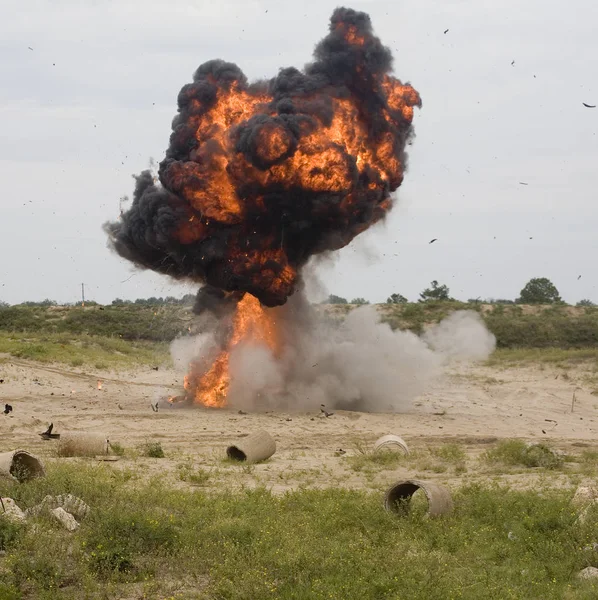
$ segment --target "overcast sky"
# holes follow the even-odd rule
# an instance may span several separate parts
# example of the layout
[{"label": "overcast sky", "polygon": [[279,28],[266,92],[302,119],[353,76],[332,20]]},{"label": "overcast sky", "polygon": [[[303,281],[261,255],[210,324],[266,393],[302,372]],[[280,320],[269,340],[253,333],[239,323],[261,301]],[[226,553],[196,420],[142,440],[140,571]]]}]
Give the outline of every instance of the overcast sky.
[{"label": "overcast sky", "polygon": [[[395,207],[386,223],[367,232],[317,270],[330,292],[350,298],[362,296],[376,303],[397,291],[414,301],[433,278],[447,284],[455,298],[514,298],[530,277],[549,276],[569,303],[587,297],[598,303],[598,209],[598,109],[585,108],[582,103],[598,104],[598,80],[596,75],[598,2],[579,0],[574,4],[545,0],[462,1],[448,0],[371,0],[344,4],[370,14],[376,34],[394,51],[396,75],[420,91],[424,107],[414,115],[416,139],[410,150],[410,166]],[[282,1],[92,0],[3,0],[0,23],[0,174],[3,186],[0,225],[0,299],[11,303],[47,298],[76,302],[83,281],[91,298],[106,303],[118,298],[176,295],[191,291],[157,274],[138,271],[108,250],[101,223],[119,216],[119,197],[132,193],[132,174],[147,168],[150,157],[161,160],[167,145],[178,92],[200,64],[214,57],[236,62],[250,79],[274,76],[280,66],[302,66],[310,60],[314,44],[326,34],[330,15],[338,3],[325,0]]]}]

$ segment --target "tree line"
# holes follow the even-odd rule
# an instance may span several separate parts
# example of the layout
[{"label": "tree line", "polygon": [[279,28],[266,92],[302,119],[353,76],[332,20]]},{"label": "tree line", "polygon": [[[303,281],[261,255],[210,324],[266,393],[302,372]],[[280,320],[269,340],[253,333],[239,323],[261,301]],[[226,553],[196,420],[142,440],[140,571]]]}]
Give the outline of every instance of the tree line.
[{"label": "tree line", "polygon": [[[547,277],[531,278],[522,289],[518,298],[514,300],[504,299],[493,299],[481,300],[480,298],[468,299],[468,303],[511,304],[565,304],[556,287]],[[441,301],[456,301],[450,295],[449,287],[445,284],[440,284],[437,280],[433,280],[430,285],[420,293],[418,302]],[[349,302],[346,298],[331,294],[323,304],[354,304],[358,305],[369,304],[364,298],[355,298]],[[393,293],[386,300],[386,304],[405,304],[410,301],[400,293]],[[577,306],[595,306],[591,300],[583,299],[577,303]]]},{"label": "tree line", "polygon": [[[532,278],[522,289],[518,298],[513,300],[507,299],[468,299],[468,303],[509,304],[566,304],[561,298],[557,288],[548,278]],[[196,297],[194,294],[185,294],[182,298],[177,298],[172,296],[160,297],[139,298],[135,300],[129,300],[117,298],[112,301],[111,306],[156,306],[179,305],[193,305]],[[450,295],[449,287],[445,284],[440,284],[437,280],[433,280],[430,285],[419,294],[418,302],[441,301],[456,301]],[[342,304],[365,305],[371,303],[363,297],[356,297],[351,300],[334,294],[330,295],[322,304]],[[41,301],[29,301],[21,303],[20,306],[31,307],[49,307],[59,305],[55,300],[46,299]],[[399,293],[392,293],[386,300],[386,304],[405,304],[410,301],[403,295]],[[577,303],[577,306],[596,306],[590,299],[583,299]],[[92,300],[85,301],[85,306],[98,306],[98,303]],[[63,304],[63,306],[79,306],[81,302]],[[7,303],[0,301],[0,308],[9,306]]]}]

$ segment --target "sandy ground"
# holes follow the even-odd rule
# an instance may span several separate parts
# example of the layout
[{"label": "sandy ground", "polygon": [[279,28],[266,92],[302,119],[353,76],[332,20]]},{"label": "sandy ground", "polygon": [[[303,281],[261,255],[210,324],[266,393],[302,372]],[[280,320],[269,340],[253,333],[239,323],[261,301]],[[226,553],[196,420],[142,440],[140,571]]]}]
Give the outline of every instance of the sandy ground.
[{"label": "sandy ground", "polygon": [[[116,463],[102,463],[101,468],[133,469],[142,476],[171,477],[173,485],[187,485],[178,474],[183,465],[209,473],[208,487],[224,483],[243,486],[264,484],[276,491],[303,486],[343,485],[349,487],[378,487],[401,476],[439,477],[446,480],[473,475],[471,466],[466,473],[427,473],[425,466],[414,464],[374,473],[355,471],[347,459],[386,433],[400,434],[414,450],[457,441],[473,459],[499,438],[519,437],[534,441],[547,440],[563,450],[593,446],[598,428],[598,399],[580,377],[563,376],[561,370],[534,368],[493,369],[480,366],[453,368],[424,395],[417,399],[408,414],[374,414],[338,411],[328,419],[319,414],[277,412],[241,415],[233,409],[171,408],[162,406],[156,414],[149,403],[181,391],[182,376],[174,371],[145,369],[119,373],[85,372],[60,365],[46,365],[8,358],[0,364],[0,402],[12,404],[13,412],[7,416],[0,414],[0,452],[23,447],[50,461],[56,460],[55,441],[43,441],[38,435],[53,421],[55,433],[68,430],[107,432],[111,441],[121,443],[128,452]],[[236,466],[223,461],[226,447],[241,435],[260,429],[266,429],[277,441],[277,452],[268,462],[250,467]],[[147,441],[160,441],[167,457],[163,459],[141,458],[138,449]],[[102,390],[97,389],[97,381],[102,380]],[[339,447],[347,453],[338,457]]]}]

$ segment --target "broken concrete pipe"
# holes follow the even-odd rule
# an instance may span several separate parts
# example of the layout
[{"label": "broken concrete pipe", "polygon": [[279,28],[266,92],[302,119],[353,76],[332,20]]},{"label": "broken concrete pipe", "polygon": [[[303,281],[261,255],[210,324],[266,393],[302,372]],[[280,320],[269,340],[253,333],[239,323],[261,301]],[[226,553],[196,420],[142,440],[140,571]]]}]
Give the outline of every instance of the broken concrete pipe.
[{"label": "broken concrete pipe", "polygon": [[34,516],[60,508],[71,514],[79,520],[84,518],[90,513],[90,507],[79,498],[70,494],[54,496],[47,495],[43,498],[42,502],[32,508],[25,510],[25,516],[28,517]]},{"label": "broken concrete pipe", "polygon": [[374,447],[374,452],[382,450],[387,451],[399,449],[406,455],[410,453],[409,449],[406,443],[400,436],[392,434],[388,434],[381,437],[375,442]]},{"label": "broken concrete pipe", "polygon": [[441,485],[434,483],[418,480],[406,480],[397,483],[390,487],[385,495],[384,502],[384,506],[387,511],[396,514],[404,514],[409,511],[410,502],[414,493],[421,489],[424,493],[427,499],[428,505],[427,513],[431,518],[450,513],[453,509],[453,505],[451,495],[448,489]]},{"label": "broken concrete pipe", "polygon": [[102,433],[78,432],[66,432],[61,434],[59,441],[58,439],[57,453],[59,457],[94,457],[98,455],[104,455],[108,454],[109,446],[109,440],[107,435]]},{"label": "broken concrete pipe", "polygon": [[30,453],[24,450],[15,450],[8,452],[0,453],[0,476],[12,478],[22,483],[38,477],[45,477],[45,470],[43,465],[37,457]]},{"label": "broken concrete pipe", "polygon": [[25,522],[28,518],[37,516],[43,513],[50,515],[58,521],[68,530],[72,532],[79,528],[79,521],[88,515],[90,510],[89,506],[80,499],[69,494],[57,496],[46,496],[41,503],[29,509],[22,511],[12,498],[0,498],[0,517],[16,523],[20,523]]},{"label": "broken concrete pipe", "polygon": [[226,451],[228,457],[233,460],[250,463],[255,463],[263,461],[272,456],[276,451],[276,444],[274,440],[266,431],[261,430],[239,440],[235,444],[228,447]]}]

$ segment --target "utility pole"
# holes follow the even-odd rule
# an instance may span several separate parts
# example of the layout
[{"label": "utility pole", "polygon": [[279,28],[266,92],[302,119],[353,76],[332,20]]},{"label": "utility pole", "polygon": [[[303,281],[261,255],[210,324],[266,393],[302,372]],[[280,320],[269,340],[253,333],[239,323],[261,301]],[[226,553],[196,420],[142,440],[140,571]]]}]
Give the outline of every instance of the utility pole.
[{"label": "utility pole", "polygon": [[85,304],[85,298],[84,283],[81,284],[82,294],[82,305],[84,308]]}]

